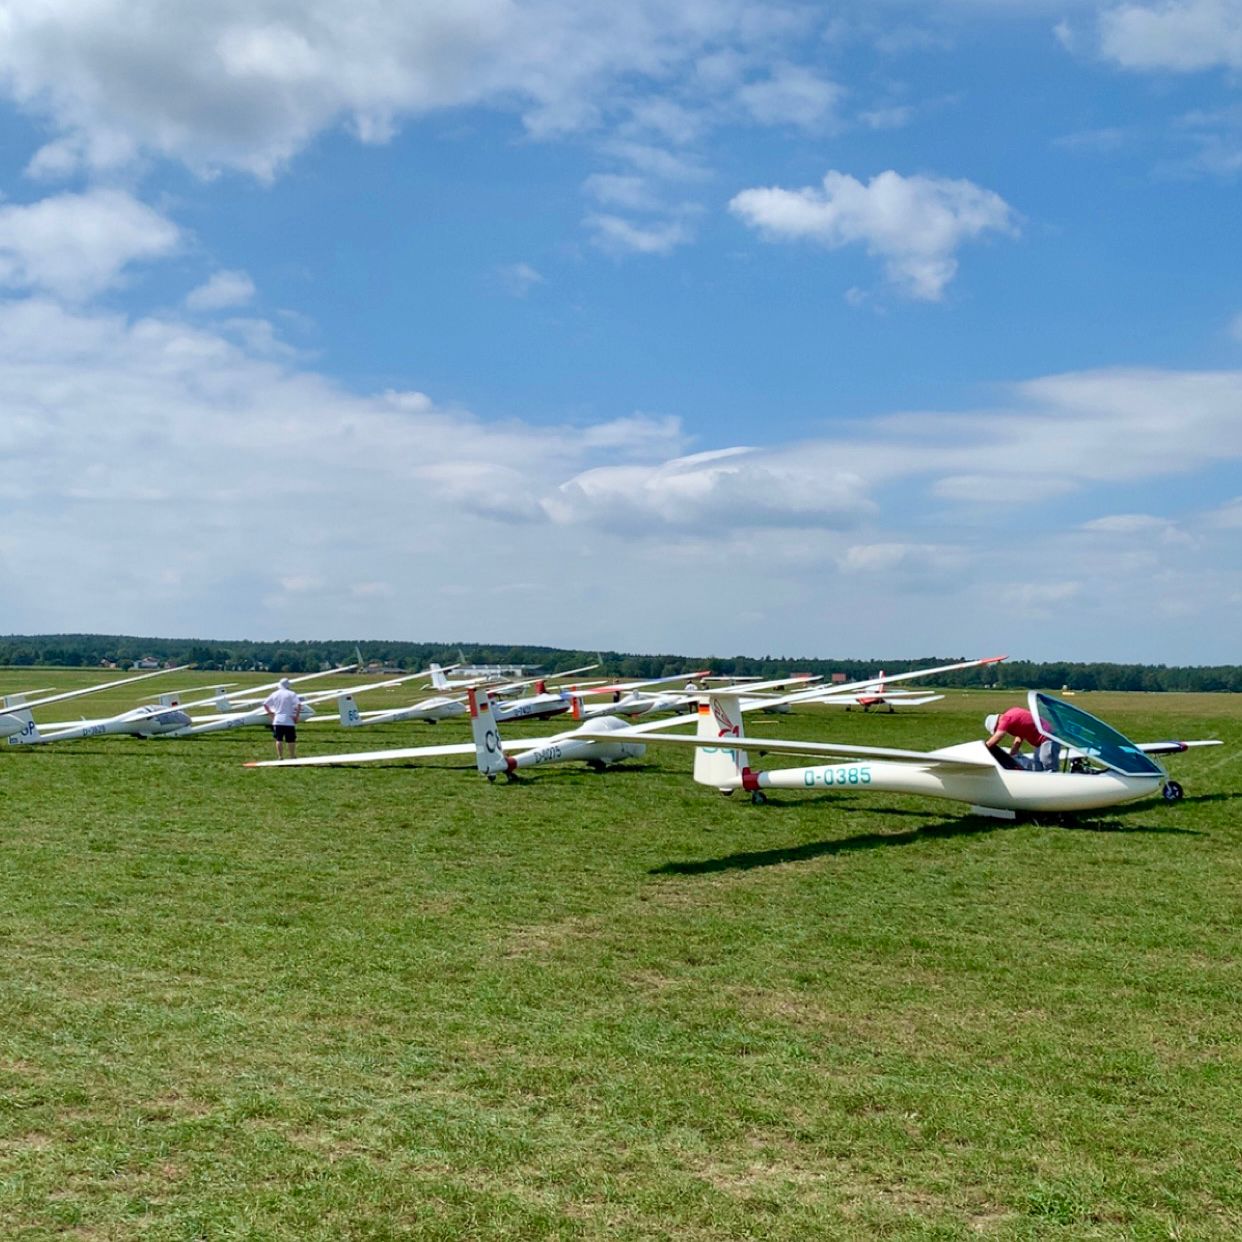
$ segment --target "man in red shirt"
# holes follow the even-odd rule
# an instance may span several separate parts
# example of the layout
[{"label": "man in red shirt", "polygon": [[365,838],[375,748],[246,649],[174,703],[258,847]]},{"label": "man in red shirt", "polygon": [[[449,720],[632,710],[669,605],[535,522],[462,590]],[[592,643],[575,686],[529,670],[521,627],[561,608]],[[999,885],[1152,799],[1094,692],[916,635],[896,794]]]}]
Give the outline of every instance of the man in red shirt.
[{"label": "man in red shirt", "polygon": [[1029,743],[1034,753],[1023,766],[1029,765],[1033,770],[1057,771],[1060,747],[1058,743],[1041,732],[1031,712],[1015,705],[1000,715],[993,714],[985,717],[985,726],[990,734],[986,744],[990,749],[998,748],[1005,737],[1012,737],[1014,741],[1008,753],[1016,758],[1023,742]]}]

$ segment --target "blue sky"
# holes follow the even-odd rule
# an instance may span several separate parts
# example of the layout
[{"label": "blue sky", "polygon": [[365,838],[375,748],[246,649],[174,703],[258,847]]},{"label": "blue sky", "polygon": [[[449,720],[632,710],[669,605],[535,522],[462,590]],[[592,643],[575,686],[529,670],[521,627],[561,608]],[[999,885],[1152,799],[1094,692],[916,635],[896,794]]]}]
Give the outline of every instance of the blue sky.
[{"label": "blue sky", "polygon": [[1236,663],[1242,568],[1242,0],[874,0],[831,4],[635,0],[611,13],[573,0],[172,5],[142,0],[0,0],[0,559],[8,632],[95,631],[207,637],[505,641],[626,650],[854,657],[953,654],[1180,663]]}]

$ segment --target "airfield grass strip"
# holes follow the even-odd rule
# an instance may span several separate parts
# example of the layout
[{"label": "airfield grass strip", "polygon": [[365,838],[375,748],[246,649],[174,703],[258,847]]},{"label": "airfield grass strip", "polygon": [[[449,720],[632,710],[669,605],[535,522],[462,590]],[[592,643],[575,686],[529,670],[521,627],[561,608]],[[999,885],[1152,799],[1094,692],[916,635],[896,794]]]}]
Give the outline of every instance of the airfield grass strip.
[{"label": "airfield grass strip", "polygon": [[[1169,760],[1188,798],[1118,809],[1070,827],[973,819],[951,805],[881,794],[779,794],[764,808],[694,787],[686,756],[656,754],[604,774],[551,766],[511,786],[486,784],[465,761],[297,771],[243,770],[272,747],[261,729],[179,741],[100,739],[1,756],[5,832],[0,840],[0,1237],[101,1239],[1234,1238],[1242,1231],[1237,1010],[1242,708],[1231,696],[1088,696],[1079,701],[1135,736],[1222,736],[1230,745]],[[916,712],[878,716],[806,710],[764,724],[764,732],[921,748],[976,735],[996,696],[962,693]],[[305,753],[464,738],[466,728],[394,726],[352,733],[316,723],[302,731]]]}]

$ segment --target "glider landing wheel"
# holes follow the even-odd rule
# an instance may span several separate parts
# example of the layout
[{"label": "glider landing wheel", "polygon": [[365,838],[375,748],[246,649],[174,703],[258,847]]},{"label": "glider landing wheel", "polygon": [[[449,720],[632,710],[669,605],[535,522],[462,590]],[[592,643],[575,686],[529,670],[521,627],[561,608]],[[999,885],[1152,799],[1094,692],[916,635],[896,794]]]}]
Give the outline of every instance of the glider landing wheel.
[{"label": "glider landing wheel", "polygon": [[768,800],[765,794],[758,790],[756,790],[751,793],[751,801],[753,805],[763,805],[767,804]]},{"label": "glider landing wheel", "polygon": [[1163,788],[1163,796],[1166,801],[1176,801],[1181,799],[1184,795],[1183,787],[1177,781],[1167,781]]}]

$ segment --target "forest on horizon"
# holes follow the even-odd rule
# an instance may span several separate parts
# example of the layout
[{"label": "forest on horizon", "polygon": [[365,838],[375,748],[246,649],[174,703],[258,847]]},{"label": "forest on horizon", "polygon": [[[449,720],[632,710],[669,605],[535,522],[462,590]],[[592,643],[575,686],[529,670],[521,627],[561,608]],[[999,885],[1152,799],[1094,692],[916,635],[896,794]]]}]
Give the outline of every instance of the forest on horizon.
[{"label": "forest on horizon", "polygon": [[[747,656],[652,654],[578,650],[526,645],[358,640],[227,641],[88,634],[0,636],[0,666],[129,667],[146,658],[166,664],[193,664],[204,670],[300,673],[353,663],[361,656],[365,663],[417,672],[431,664],[521,665],[546,673],[600,661],[603,676],[649,678],[687,674],[706,668],[717,674],[774,677],[791,672],[844,676],[849,681],[868,679],[882,670],[890,674],[975,658],[960,654],[907,658],[811,658],[783,655]],[[1003,663],[938,675],[939,684],[961,687],[1024,686],[1030,688],[1121,691],[1242,692],[1242,666],[1174,666],[1093,662],[1008,660]]]}]

